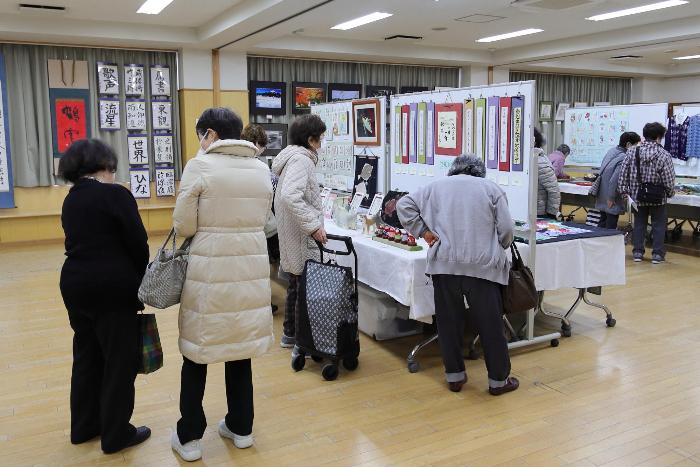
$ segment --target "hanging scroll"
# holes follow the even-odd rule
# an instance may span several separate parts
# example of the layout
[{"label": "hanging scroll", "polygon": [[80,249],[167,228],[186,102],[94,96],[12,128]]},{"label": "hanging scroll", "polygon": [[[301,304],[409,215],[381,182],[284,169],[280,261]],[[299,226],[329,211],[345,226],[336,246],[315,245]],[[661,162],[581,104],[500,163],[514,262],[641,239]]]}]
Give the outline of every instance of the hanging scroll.
[{"label": "hanging scroll", "polygon": [[141,99],[137,100],[136,99],[132,100],[127,99],[125,103],[126,121],[126,126],[127,130],[147,130],[146,105],[145,101]]},{"label": "hanging scroll", "polygon": [[417,103],[410,103],[409,126],[409,162],[413,163],[417,162],[416,149],[416,132],[417,110]]},{"label": "hanging scroll", "polygon": [[133,134],[128,136],[127,137],[128,155],[129,165],[149,165],[148,139],[148,135],[144,134]]},{"label": "hanging scroll", "polygon": [[409,164],[409,155],[410,133],[410,106],[405,104],[402,108],[402,164]]},{"label": "hanging scroll", "polygon": [[424,102],[420,102],[417,107],[418,112],[417,115],[416,134],[417,144],[417,162],[421,164],[426,164],[426,128],[427,108],[427,104]]},{"label": "hanging scroll", "polygon": [[119,95],[119,76],[117,64],[111,63],[97,62],[98,93],[102,95]]},{"label": "hanging scroll", "polygon": [[435,104],[431,101],[427,106],[427,126],[426,135],[427,139],[426,150],[426,163],[429,165],[434,165],[434,155],[435,143],[434,136],[435,114]]},{"label": "hanging scroll", "polygon": [[170,80],[169,67],[162,65],[152,65],[150,69],[151,89],[151,96],[170,96],[171,91]]},{"label": "hanging scroll", "polygon": [[171,101],[152,101],[152,126],[153,130],[172,130],[172,105]]},{"label": "hanging scroll", "polygon": [[510,171],[511,123],[511,99],[507,97],[500,98],[499,117],[500,118],[499,125],[500,131],[499,146],[499,171],[506,172]]},{"label": "hanging scroll", "polygon": [[151,198],[150,185],[150,173],[148,169],[132,169],[130,172],[130,188],[132,193],[135,198]]},{"label": "hanging scroll", "polygon": [[172,164],[174,160],[173,145],[173,138],[172,134],[158,134],[153,136],[154,155],[155,163],[158,164]]},{"label": "hanging scroll", "polygon": [[486,135],[485,131],[486,125],[486,98],[479,98],[475,100],[474,140],[474,148],[475,154],[483,160],[485,159]]},{"label": "hanging scroll", "polygon": [[394,157],[395,163],[400,164],[402,160],[403,140],[402,112],[401,106],[396,106],[394,110]]},{"label": "hanging scroll", "polygon": [[435,153],[439,155],[448,155],[455,156],[460,155],[462,148],[462,140],[463,136],[462,131],[462,104],[456,103],[450,103],[446,104],[435,104],[436,121],[435,138],[436,143],[435,148]]},{"label": "hanging scroll", "polygon": [[99,126],[100,130],[109,131],[116,131],[121,128],[120,113],[120,103],[118,99],[100,99],[99,104]]},{"label": "hanging scroll", "polygon": [[463,146],[463,152],[466,154],[473,154],[474,150],[473,132],[474,120],[474,102],[471,98],[464,101],[464,120],[463,125],[464,129]]},{"label": "hanging scroll", "polygon": [[128,96],[142,96],[145,90],[144,69],[143,65],[137,64],[129,64],[124,66],[125,86],[125,94]]},{"label": "hanging scroll", "polygon": [[91,111],[88,72],[88,65],[86,61],[64,60],[47,60],[49,96],[52,130],[52,145],[54,160],[54,172],[57,171],[59,158],[73,142],[90,137],[91,129]]},{"label": "hanging scroll", "polygon": [[156,182],[156,195],[159,197],[175,196],[175,175],[174,168],[170,167],[164,167],[155,169]]},{"label": "hanging scroll", "polygon": [[524,167],[523,154],[523,135],[524,131],[523,127],[524,117],[524,97],[512,97],[512,171],[522,172]]},{"label": "hanging scroll", "polygon": [[499,97],[489,97],[487,101],[487,139],[486,164],[488,169],[498,169],[498,151],[499,147],[498,140],[499,118],[498,113]]}]

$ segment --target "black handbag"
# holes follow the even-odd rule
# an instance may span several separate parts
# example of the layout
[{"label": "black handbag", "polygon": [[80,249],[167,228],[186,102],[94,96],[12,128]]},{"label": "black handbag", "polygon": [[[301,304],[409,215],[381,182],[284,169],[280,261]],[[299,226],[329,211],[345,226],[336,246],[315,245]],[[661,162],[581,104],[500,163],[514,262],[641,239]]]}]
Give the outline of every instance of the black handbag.
[{"label": "black handbag", "polygon": [[640,148],[636,147],[635,161],[637,173],[637,179],[639,186],[637,193],[636,201],[642,203],[650,205],[662,205],[665,198],[665,187],[661,184],[646,182],[642,183],[640,161]]},{"label": "black handbag", "polygon": [[511,245],[512,263],[509,278],[508,285],[502,288],[503,308],[503,313],[508,314],[522,312],[535,308],[538,304],[538,295],[535,284],[534,277],[531,271],[524,263],[514,242]]}]

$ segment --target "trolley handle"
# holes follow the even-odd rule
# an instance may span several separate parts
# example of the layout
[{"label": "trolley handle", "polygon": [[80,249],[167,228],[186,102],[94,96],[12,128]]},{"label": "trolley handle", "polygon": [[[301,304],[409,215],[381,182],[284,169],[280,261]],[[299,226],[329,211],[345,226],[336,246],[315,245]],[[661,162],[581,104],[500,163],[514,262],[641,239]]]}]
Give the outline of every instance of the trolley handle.
[{"label": "trolley handle", "polygon": [[337,255],[348,256],[355,253],[354,247],[352,242],[352,238],[348,236],[342,236],[331,234],[327,234],[328,240],[340,241],[344,243],[346,247],[347,251],[339,251],[330,249],[326,247],[322,244],[316,240],[315,241],[317,245],[321,251],[330,254]]}]

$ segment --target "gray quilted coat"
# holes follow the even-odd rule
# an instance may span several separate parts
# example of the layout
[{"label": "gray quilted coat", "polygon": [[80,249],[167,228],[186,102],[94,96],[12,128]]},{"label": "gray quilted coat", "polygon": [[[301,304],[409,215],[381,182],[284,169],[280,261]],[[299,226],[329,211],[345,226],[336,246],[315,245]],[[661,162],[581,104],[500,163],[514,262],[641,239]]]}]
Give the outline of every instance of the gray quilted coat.
[{"label": "gray quilted coat", "polygon": [[320,254],[311,234],[323,226],[323,213],[320,190],[314,171],[318,160],[316,153],[303,147],[291,145],[285,148],[275,157],[272,167],[273,173],[279,176],[274,202],[280,248],[281,267],[285,272],[296,275],[302,275],[305,262],[309,259],[320,260]]},{"label": "gray quilted coat", "polygon": [[549,159],[540,148],[534,148],[534,152],[538,158],[538,189],[537,212],[538,216],[551,215],[555,215],[560,211],[561,197],[560,190],[554,169]]}]

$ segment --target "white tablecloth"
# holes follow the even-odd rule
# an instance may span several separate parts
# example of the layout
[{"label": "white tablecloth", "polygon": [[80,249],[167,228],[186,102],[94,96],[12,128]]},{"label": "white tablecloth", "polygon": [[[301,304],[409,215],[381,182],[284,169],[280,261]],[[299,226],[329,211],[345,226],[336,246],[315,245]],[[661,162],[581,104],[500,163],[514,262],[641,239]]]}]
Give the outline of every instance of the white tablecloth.
[{"label": "white tablecloth", "polygon": [[[668,204],[688,206],[700,207],[700,196],[696,195],[681,194],[677,194],[673,197],[668,199]],[[587,196],[591,186],[585,186],[564,182],[559,182],[560,191],[563,193]]]},{"label": "white tablecloth", "polygon": [[[327,233],[353,237],[353,244],[358,255],[359,281],[390,296],[410,309],[409,318],[429,322],[434,312],[434,304],[432,282],[425,276],[426,264],[426,249],[418,252],[411,252],[375,241],[362,235],[358,232],[341,229],[331,222],[326,222]],[[622,235],[577,239],[537,245],[536,254],[535,280],[538,290],[554,290],[564,288],[582,288],[625,284],[625,256],[624,239]],[[337,256],[338,263],[345,266],[354,266],[354,259],[346,256]],[[519,243],[518,248],[526,263],[529,258],[529,246]],[[329,248],[338,250],[345,248],[340,244],[331,241]]]}]

